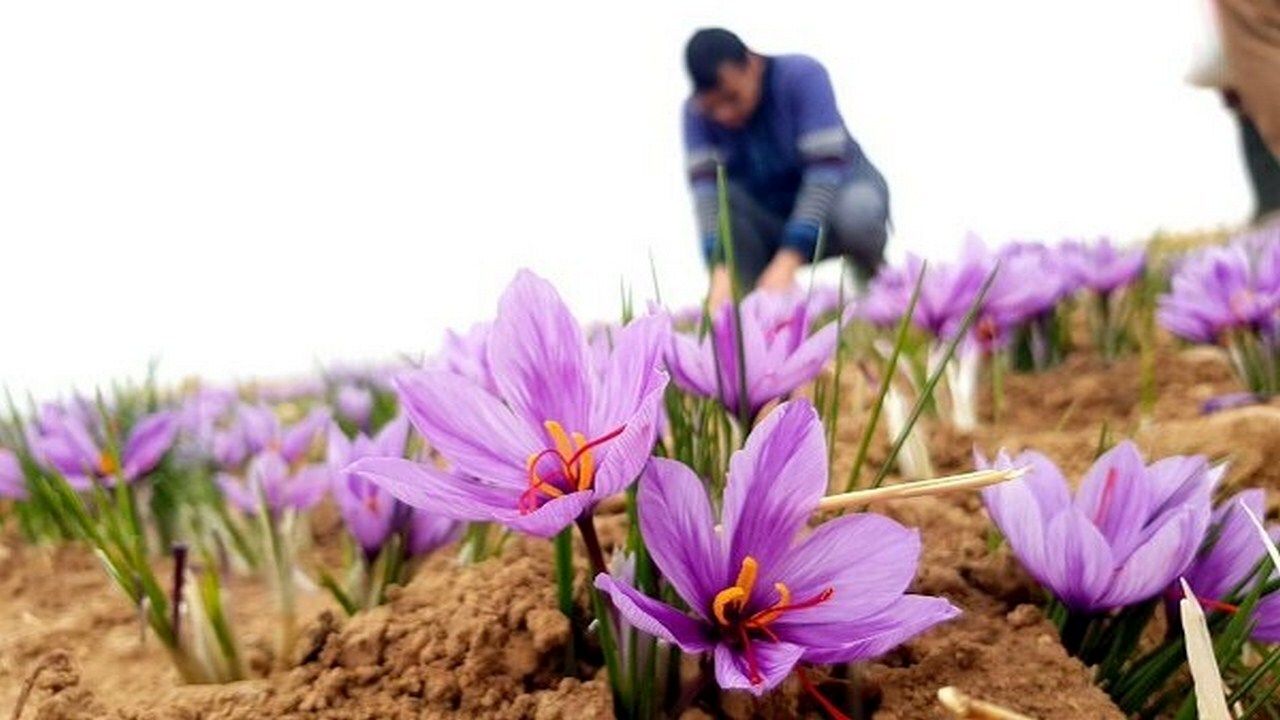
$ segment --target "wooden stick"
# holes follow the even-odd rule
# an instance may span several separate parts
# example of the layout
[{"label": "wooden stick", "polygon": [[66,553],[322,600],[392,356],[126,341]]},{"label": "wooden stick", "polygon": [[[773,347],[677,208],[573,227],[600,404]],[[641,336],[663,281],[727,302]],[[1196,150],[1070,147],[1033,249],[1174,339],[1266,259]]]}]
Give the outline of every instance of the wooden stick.
[{"label": "wooden stick", "polygon": [[904,483],[826,496],[819,501],[818,511],[842,510],[863,506],[875,501],[916,497],[968,490],[978,489],[1021,477],[1027,472],[1025,467],[1005,470],[984,470],[956,475]]},{"label": "wooden stick", "polygon": [[939,688],[938,695],[939,702],[958,718],[970,720],[1034,720],[1028,716],[1009,710],[993,704],[972,698],[953,686]]}]

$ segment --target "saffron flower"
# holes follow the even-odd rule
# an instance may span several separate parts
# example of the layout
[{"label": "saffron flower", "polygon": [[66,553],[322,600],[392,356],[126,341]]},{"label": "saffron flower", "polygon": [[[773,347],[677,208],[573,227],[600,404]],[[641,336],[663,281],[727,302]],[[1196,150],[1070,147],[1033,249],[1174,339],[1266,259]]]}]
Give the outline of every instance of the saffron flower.
[{"label": "saffron flower", "polygon": [[336,391],[335,404],[339,416],[359,428],[367,428],[373,411],[374,399],[372,392],[368,389],[356,385],[344,384]]},{"label": "saffron flower", "polygon": [[332,495],[348,529],[369,559],[375,558],[395,531],[404,531],[408,537],[409,554],[425,553],[447,542],[459,527],[457,522],[434,513],[413,509],[402,504],[380,487],[349,471],[348,466],[357,459],[365,457],[384,457],[399,458],[404,456],[410,426],[407,417],[399,416],[391,421],[373,438],[360,434],[349,440],[337,425],[331,425],[327,449],[327,463],[332,476]]},{"label": "saffron flower", "polygon": [[126,438],[118,457],[97,438],[83,418],[83,414],[72,412],[45,412],[28,438],[33,454],[42,464],[59,473],[75,490],[88,490],[96,483],[111,484],[118,478],[127,482],[135,480],[156,467],[173,444],[177,433],[177,418],[171,411],[162,411],[143,417],[136,422]]},{"label": "saffron flower", "polygon": [[362,458],[350,470],[382,487],[407,505],[443,513],[460,520],[492,520],[527,534],[550,537],[590,511],[597,501],[624,490],[639,475],[655,443],[658,413],[667,380],[660,358],[667,342],[668,322],[664,316],[641,317],[613,334],[614,345],[602,368],[594,367],[582,329],[549,282],[522,270],[504,293],[488,342],[487,359],[498,397],[475,381],[440,368],[402,374],[397,380],[399,398],[413,425],[450,468],[398,458]]},{"label": "saffron flower", "polygon": [[740,416],[744,411],[752,419],[767,403],[786,396],[817,376],[834,354],[838,342],[837,323],[833,321],[810,334],[814,317],[802,294],[755,291],[744,298],[740,304],[746,397],[740,398],[743,381],[740,368],[733,305],[726,304],[715,310],[709,331],[703,339],[691,334],[673,333],[668,358],[668,366],[677,385],[696,395],[719,400],[730,412]]},{"label": "saffron flower", "polygon": [[1107,295],[1134,283],[1141,276],[1146,264],[1145,248],[1139,247],[1122,249],[1115,246],[1109,238],[1104,237],[1091,244],[1074,241],[1064,242],[1060,248],[1060,254],[1075,278],[1078,285],[1103,295]]},{"label": "saffron flower", "polygon": [[224,472],[217,475],[216,480],[226,499],[246,514],[257,514],[263,503],[259,496],[259,490],[268,510],[274,515],[286,510],[305,510],[317,504],[323,497],[329,486],[329,473],[323,465],[304,465],[293,468],[279,452],[267,449],[249,459],[243,478]]},{"label": "saffron flower", "polygon": [[[986,508],[1024,568],[1070,609],[1087,613],[1097,613],[1151,599],[1167,587],[1189,566],[1204,538],[1210,517],[1212,491],[1221,475],[1221,469],[1212,469],[1202,456],[1172,456],[1147,466],[1135,445],[1124,441],[1102,455],[1087,473],[1073,499],[1064,475],[1047,457],[1029,450],[1012,459],[1002,451],[993,464],[997,468],[1029,467],[1024,478],[982,490]],[[978,465],[985,468],[989,464],[979,456]]]},{"label": "saffron flower", "polygon": [[1158,319],[1166,329],[1184,339],[1198,343],[1218,343],[1228,333],[1238,330],[1255,333],[1274,331],[1277,310],[1280,306],[1280,272],[1273,277],[1261,271],[1267,266],[1254,260],[1244,242],[1227,246],[1206,248],[1184,259],[1172,276],[1170,292],[1158,298]]},{"label": "saffron flower", "polygon": [[16,455],[12,450],[0,447],[0,499],[5,498],[22,500],[27,497],[24,473]]},{"label": "saffron flower", "polygon": [[950,263],[926,262],[918,256],[909,253],[901,270],[883,270],[871,283],[857,310],[858,314],[878,326],[886,327],[897,323],[906,312],[913,291],[922,272],[925,276],[913,316],[913,323],[937,339],[947,339],[955,333],[967,312],[973,305],[992,266],[992,258],[979,240],[971,236],[966,241],[959,260]]},{"label": "saffron flower", "polygon": [[922,631],[955,616],[959,611],[944,599],[903,593],[915,575],[920,552],[919,533],[873,513],[849,515],[827,522],[800,538],[827,487],[827,456],[822,428],[815,409],[804,399],[779,405],[753,431],[730,463],[719,530],[705,486],[691,470],[676,461],[654,458],[638,488],[639,523],[653,560],[691,613],[642,594],[626,582],[601,573],[594,580],[629,624],[691,653],[713,653],[717,683],[725,689],[744,689],[759,695],[777,686],[799,663],[839,663],[870,658],[886,652]]},{"label": "saffron flower", "polygon": [[1008,342],[1013,330],[1052,312],[1068,292],[1067,277],[1056,256],[1043,245],[1031,243],[1012,243],[1002,247],[995,257],[999,260],[999,268],[986,296],[972,331],[975,339],[984,351],[990,353],[1004,347]]},{"label": "saffron flower", "polygon": [[[1259,488],[1239,492],[1219,505],[1214,511],[1206,541],[1197,558],[1182,575],[1202,604],[1211,609],[1235,612],[1236,608],[1228,603],[1234,594],[1247,595],[1251,587],[1244,586],[1266,556],[1266,551],[1253,524],[1241,506],[1247,506],[1259,519],[1265,515],[1265,492]],[[1263,597],[1255,608],[1251,636],[1255,641],[1269,643],[1280,642],[1280,593],[1272,592]],[[1169,598],[1181,597],[1177,584],[1169,586]],[[1273,539],[1280,535],[1280,529],[1273,527],[1270,532]]]},{"label": "saffron flower", "polygon": [[303,459],[323,433],[329,422],[329,411],[324,408],[316,408],[290,427],[283,424],[273,410],[265,405],[242,405],[237,410],[234,422],[229,426],[215,433],[212,448],[213,459],[222,468],[228,470],[238,468],[251,456],[267,451],[278,454],[289,464],[296,463]]}]

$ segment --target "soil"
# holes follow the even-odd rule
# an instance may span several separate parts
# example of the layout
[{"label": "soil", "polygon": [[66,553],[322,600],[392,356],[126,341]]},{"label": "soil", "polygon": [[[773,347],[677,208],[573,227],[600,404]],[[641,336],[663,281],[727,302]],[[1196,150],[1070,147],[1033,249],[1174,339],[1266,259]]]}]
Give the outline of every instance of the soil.
[{"label": "soil", "polygon": [[[609,694],[601,671],[584,666],[580,678],[563,678],[563,654],[570,626],[556,608],[549,543],[509,541],[501,557],[462,567],[449,549],[435,555],[383,607],[346,619],[318,592],[304,598],[307,633],[293,669],[223,686],[182,686],[158,642],[141,642],[136,614],[109,584],[93,557],[79,547],[28,547],[7,534],[0,542],[0,716],[9,711],[31,670],[47,660],[50,667],[39,675],[23,717],[44,719],[245,720],[252,718],[321,718],[335,720],[464,717],[545,719],[611,717]],[[989,524],[976,495],[904,500],[874,508],[921,530],[925,546],[915,591],[944,595],[966,612],[957,620],[927,633],[854,674],[877,720],[951,717],[936,701],[937,689],[952,684],[967,694],[1043,720],[1122,717],[1105,695],[1090,683],[1089,671],[1064,653],[1053,628],[1034,607],[1035,589],[1004,548],[989,549]],[[937,472],[970,470],[973,449],[1036,447],[1078,477],[1094,455],[1104,423],[1113,438],[1133,437],[1149,455],[1200,452],[1231,461],[1227,484],[1280,488],[1280,407],[1259,406],[1200,416],[1203,400],[1238,389],[1224,358],[1217,351],[1162,349],[1156,359],[1157,399],[1147,414],[1142,409],[1137,357],[1110,364],[1081,353],[1043,374],[1006,376],[1006,399],[998,422],[984,403],[985,424],[970,434],[939,425],[925,428]],[[230,587],[237,631],[263,654],[272,630],[269,594],[257,581],[242,577]],[[822,717],[793,680],[764,702],[737,695],[724,700],[729,717]],[[835,478],[847,475],[864,412],[847,415],[838,429]],[[604,542],[621,535],[621,517],[601,520]],[[882,437],[869,454],[869,467],[875,469],[888,452]],[[849,681],[818,678],[825,693],[839,693]],[[316,522],[323,554],[332,520]],[[859,394],[849,378],[849,398]],[[693,709],[685,717],[706,717]]]}]

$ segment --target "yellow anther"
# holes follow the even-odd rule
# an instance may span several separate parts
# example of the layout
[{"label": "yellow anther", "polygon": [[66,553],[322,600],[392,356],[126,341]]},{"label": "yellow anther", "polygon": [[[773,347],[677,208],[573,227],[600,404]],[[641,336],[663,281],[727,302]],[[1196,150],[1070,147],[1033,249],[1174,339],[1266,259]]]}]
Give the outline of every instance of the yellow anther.
[{"label": "yellow anther", "polygon": [[713,601],[713,613],[718,622],[723,625],[729,625],[729,621],[726,616],[725,611],[730,604],[744,605],[747,598],[747,594],[742,588],[735,585],[718,592]]},{"label": "yellow anther", "polygon": [[753,589],[758,573],[758,562],[751,556],[746,556],[742,561],[740,569],[735,585],[743,589],[747,597],[749,597]]},{"label": "yellow anther", "polygon": [[[578,461],[578,474],[577,489],[581,491],[592,488],[594,473],[594,461],[591,449],[582,453]],[[578,432],[574,432],[572,437],[575,445],[575,451],[580,451],[588,444],[585,436]]]},{"label": "yellow anther", "polygon": [[548,433],[554,441],[556,452],[566,461],[573,456],[574,450],[567,433],[559,422],[552,420],[548,420],[543,423]]},{"label": "yellow anther", "polygon": [[725,611],[730,604],[735,604],[740,612],[745,607],[750,598],[758,573],[758,563],[753,557],[747,556],[743,559],[735,584],[719,592],[713,600],[713,614],[720,623],[724,625],[729,624]]},{"label": "yellow anther", "polygon": [[99,473],[105,476],[113,475],[119,470],[119,466],[114,456],[104,452],[99,456],[98,463],[98,469]]}]

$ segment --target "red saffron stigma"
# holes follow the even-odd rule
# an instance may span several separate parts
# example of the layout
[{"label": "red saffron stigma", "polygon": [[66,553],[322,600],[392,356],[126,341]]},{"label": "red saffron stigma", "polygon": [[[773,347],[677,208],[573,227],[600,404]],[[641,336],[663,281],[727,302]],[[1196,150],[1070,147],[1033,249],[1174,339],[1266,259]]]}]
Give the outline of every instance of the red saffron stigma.
[{"label": "red saffron stigma", "polygon": [[1231,614],[1235,614],[1239,611],[1239,607],[1235,605],[1208,598],[1196,596],[1198,600],[1203,606],[1212,610],[1224,612]]},{"label": "red saffron stigma", "polygon": [[[548,448],[530,456],[527,462],[528,472],[528,488],[522,493],[517,501],[517,509],[523,516],[536,511],[540,505],[539,494],[552,499],[587,488],[593,479],[594,470],[590,468],[590,452],[604,443],[617,437],[626,430],[624,425],[579,446],[568,458],[557,448]],[[545,478],[539,474],[538,466],[546,456],[554,456],[560,463],[560,478]],[[584,461],[588,466],[584,484]]]},{"label": "red saffron stigma", "polygon": [[851,720],[820,693],[817,687],[810,679],[805,669],[801,667],[797,666],[796,671],[802,686],[806,693],[810,695],[819,706],[834,720]]},{"label": "red saffron stigma", "polygon": [[764,679],[760,672],[753,648],[745,625],[739,625],[738,629],[749,671],[748,679],[754,685],[762,684]]},{"label": "red saffron stigma", "polygon": [[1114,467],[1108,470],[1104,483],[1103,492],[1095,518],[1095,525],[1101,524],[1107,516],[1114,492],[1114,488],[1118,478],[1117,470]]}]

